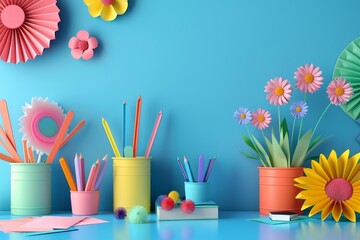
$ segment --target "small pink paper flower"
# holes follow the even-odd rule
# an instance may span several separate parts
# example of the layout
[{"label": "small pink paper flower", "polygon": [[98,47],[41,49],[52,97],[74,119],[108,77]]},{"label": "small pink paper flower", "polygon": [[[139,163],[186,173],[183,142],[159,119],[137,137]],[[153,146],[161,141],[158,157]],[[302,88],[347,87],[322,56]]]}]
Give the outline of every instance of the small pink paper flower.
[{"label": "small pink paper flower", "polygon": [[261,130],[268,127],[271,122],[271,117],[270,113],[266,110],[259,108],[256,111],[252,112],[252,125]]},{"label": "small pink paper flower", "polygon": [[322,72],[319,67],[314,67],[313,64],[309,64],[311,65],[306,64],[305,66],[300,66],[294,74],[295,74],[294,78],[296,79],[296,86],[301,92],[308,93],[313,93],[317,91],[321,86],[323,83],[323,77],[321,76]]},{"label": "small pink paper flower", "polygon": [[327,88],[327,93],[331,103],[335,105],[340,105],[346,103],[350,98],[353,94],[352,88],[348,82],[343,78],[339,77],[341,78],[336,78],[330,82],[329,86]]},{"label": "small pink paper flower", "polygon": [[88,32],[84,30],[80,30],[76,35],[76,37],[72,37],[69,41],[68,45],[71,50],[71,54],[73,58],[78,59],[82,58],[85,60],[89,60],[93,57],[94,53],[93,49],[97,48],[98,44],[98,40],[94,37],[90,37]]},{"label": "small pink paper flower", "polygon": [[291,86],[288,80],[285,79],[285,80],[281,77],[277,78],[275,78],[270,80],[265,87],[265,92],[269,93],[266,97],[270,104],[279,105],[287,104],[291,96],[292,90]]}]

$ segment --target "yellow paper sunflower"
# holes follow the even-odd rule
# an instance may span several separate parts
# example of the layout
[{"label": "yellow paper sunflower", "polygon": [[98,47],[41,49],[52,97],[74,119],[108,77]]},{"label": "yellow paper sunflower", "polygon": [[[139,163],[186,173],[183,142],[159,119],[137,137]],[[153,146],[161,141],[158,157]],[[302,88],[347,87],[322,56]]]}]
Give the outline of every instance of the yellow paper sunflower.
[{"label": "yellow paper sunflower", "polygon": [[313,160],[311,163],[311,168],[304,168],[305,176],[294,179],[297,183],[296,186],[305,190],[301,191],[296,197],[298,199],[305,199],[301,210],[303,210],[313,206],[309,214],[310,217],[320,212],[321,210],[321,219],[325,220],[331,212],[334,220],[338,222],[342,214],[342,212],[349,221],[356,222],[355,212],[360,213],[360,164],[358,164],[360,152],[349,158],[349,150],[345,151],[338,159],[336,152],[332,150],[328,158],[321,154],[319,163]]},{"label": "yellow paper sunflower", "polygon": [[128,5],[128,1],[126,0],[84,0],[84,3],[88,6],[88,10],[90,14],[92,17],[96,17],[100,16],[103,20],[107,21],[111,21],[115,19],[117,15],[121,15],[125,13],[127,9]]}]

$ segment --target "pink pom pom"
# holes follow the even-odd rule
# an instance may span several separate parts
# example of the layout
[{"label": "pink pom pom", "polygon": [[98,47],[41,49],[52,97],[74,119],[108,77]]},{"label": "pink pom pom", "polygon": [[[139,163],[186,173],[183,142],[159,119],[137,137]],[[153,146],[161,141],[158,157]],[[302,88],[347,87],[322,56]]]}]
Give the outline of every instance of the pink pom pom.
[{"label": "pink pom pom", "polygon": [[183,202],[182,200],[180,207],[181,211],[185,214],[189,214],[193,213],[195,209],[195,205],[193,201],[189,200],[184,200]]},{"label": "pink pom pom", "polygon": [[175,205],[174,201],[169,197],[165,197],[161,202],[161,208],[167,211],[169,211],[173,209]]}]

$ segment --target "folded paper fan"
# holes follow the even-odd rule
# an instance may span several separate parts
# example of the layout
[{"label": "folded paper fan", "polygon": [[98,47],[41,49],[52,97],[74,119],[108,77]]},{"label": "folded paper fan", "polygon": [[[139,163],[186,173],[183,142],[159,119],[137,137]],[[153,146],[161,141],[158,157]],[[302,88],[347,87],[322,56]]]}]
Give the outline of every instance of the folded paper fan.
[{"label": "folded paper fan", "polygon": [[27,140],[29,146],[30,146],[38,152],[49,154],[54,143],[57,135],[64,121],[65,117],[64,111],[57,103],[53,102],[49,102],[47,98],[44,100],[41,98],[32,98],[32,103],[30,104],[26,103],[23,109],[24,115],[19,119],[21,128],[20,130],[23,134],[23,139]]},{"label": "folded paper fan", "polygon": [[56,5],[56,0],[0,0],[0,58],[4,61],[16,64],[19,62],[25,62],[29,59],[33,59],[38,55],[42,55],[44,48],[50,48],[50,40],[55,39],[55,33],[58,29],[58,23],[60,22],[59,9]]},{"label": "folded paper fan", "polygon": [[355,120],[360,119],[360,57],[360,38],[357,38],[346,47],[339,56],[335,65],[333,75],[333,79],[337,77],[341,77],[345,79],[350,83],[353,90],[354,94],[347,103],[340,106],[349,116]]}]

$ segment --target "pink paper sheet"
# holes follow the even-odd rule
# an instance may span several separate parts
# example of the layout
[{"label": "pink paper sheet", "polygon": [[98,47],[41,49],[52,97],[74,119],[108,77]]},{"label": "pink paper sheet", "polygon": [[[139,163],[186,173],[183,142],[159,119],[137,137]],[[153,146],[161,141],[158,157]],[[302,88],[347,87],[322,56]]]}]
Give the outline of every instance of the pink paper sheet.
[{"label": "pink paper sheet", "polygon": [[72,226],[73,226],[87,217],[72,217],[50,216],[44,216],[32,220],[20,226],[16,227],[13,231],[18,232],[32,232],[45,231],[49,231],[55,229],[66,229]]},{"label": "pink paper sheet", "polygon": [[35,218],[31,217],[28,217],[26,218],[15,219],[9,220],[0,220],[0,230],[7,233],[12,232],[13,232],[13,230],[22,225],[29,222]]},{"label": "pink paper sheet", "polygon": [[80,226],[93,224],[97,224],[109,222],[107,221],[95,218],[90,217],[86,217],[85,219],[80,222],[79,221],[76,225],[75,223],[75,226]]}]

